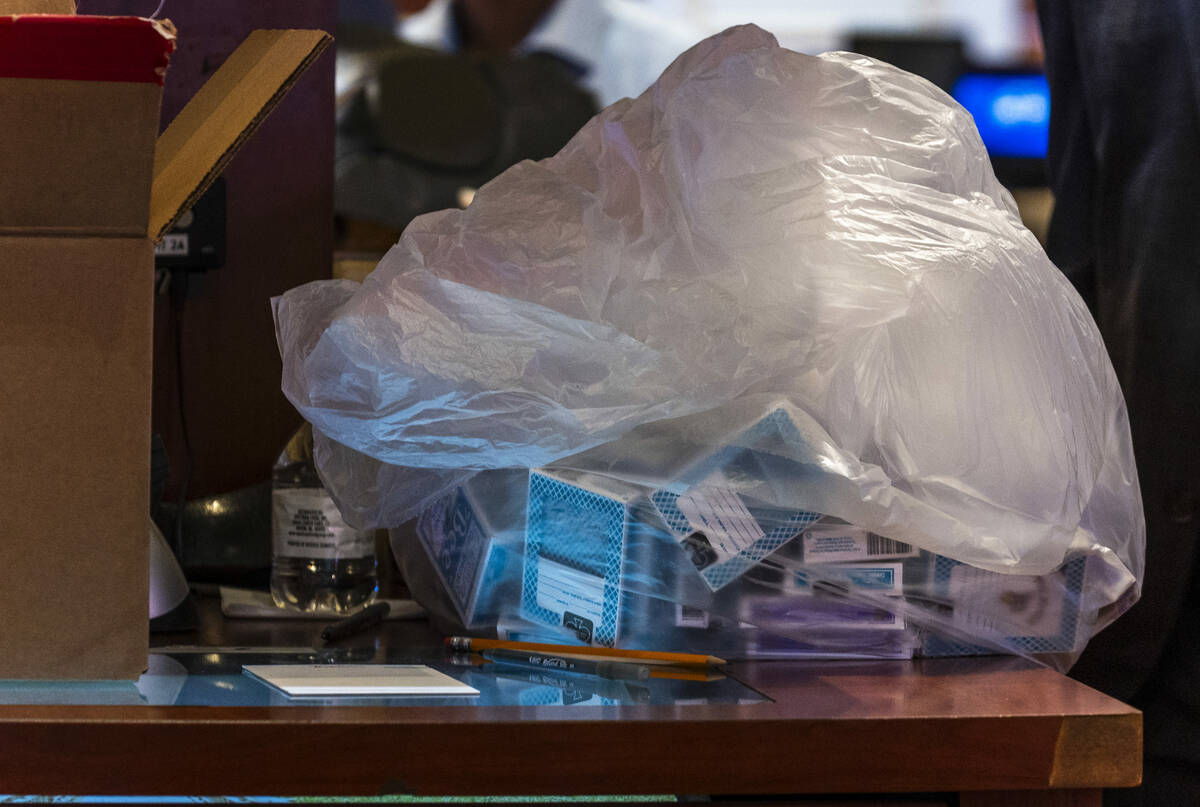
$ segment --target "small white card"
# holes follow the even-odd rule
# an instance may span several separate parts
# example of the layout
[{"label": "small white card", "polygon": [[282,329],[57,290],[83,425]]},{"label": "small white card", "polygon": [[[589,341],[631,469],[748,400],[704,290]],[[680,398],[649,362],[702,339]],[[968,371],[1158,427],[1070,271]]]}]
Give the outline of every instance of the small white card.
[{"label": "small white card", "polygon": [[949,596],[955,604],[954,621],[969,628],[981,627],[990,632],[1013,636],[1054,638],[1063,631],[1063,580],[1057,573],[1044,576],[1013,575],[990,572],[963,564],[955,566],[950,573]]},{"label": "small white card", "polygon": [[536,597],[537,604],[554,614],[566,624],[587,634],[589,642],[603,619],[604,597],[605,586],[603,578],[577,570],[544,557],[539,557],[537,561],[538,579]]},{"label": "small white card", "polygon": [[822,564],[809,568],[796,569],[792,575],[790,588],[805,593],[811,593],[813,589],[813,581],[831,583],[852,589],[898,597],[903,594],[903,563]]},{"label": "small white card", "polygon": [[707,486],[696,486],[678,497],[676,504],[694,530],[702,532],[723,561],[732,557],[765,537],[765,533],[737,494],[730,490]]},{"label": "small white card", "polygon": [[708,629],[710,622],[709,614],[704,610],[675,603],[675,625],[678,627]]},{"label": "small white card", "polygon": [[340,664],[268,665],[243,665],[244,672],[293,697],[343,695],[479,695],[478,690],[425,665]]},{"label": "small white card", "polygon": [[897,541],[848,525],[819,524],[804,531],[803,538],[804,563],[836,563],[914,557],[919,554],[919,550],[909,544]]}]

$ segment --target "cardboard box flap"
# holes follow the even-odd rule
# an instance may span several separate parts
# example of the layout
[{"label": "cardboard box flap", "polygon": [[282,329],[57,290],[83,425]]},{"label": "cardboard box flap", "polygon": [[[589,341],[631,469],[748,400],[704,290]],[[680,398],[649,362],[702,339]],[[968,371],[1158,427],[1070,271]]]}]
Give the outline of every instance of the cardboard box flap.
[{"label": "cardboard box flap", "polygon": [[159,138],[156,147],[148,233],[156,242],[168,231],[183,212],[188,210],[223,169],[243,142],[283,97],[303,72],[330,43],[331,37],[323,31],[295,30],[258,30],[249,36],[189,102]]}]

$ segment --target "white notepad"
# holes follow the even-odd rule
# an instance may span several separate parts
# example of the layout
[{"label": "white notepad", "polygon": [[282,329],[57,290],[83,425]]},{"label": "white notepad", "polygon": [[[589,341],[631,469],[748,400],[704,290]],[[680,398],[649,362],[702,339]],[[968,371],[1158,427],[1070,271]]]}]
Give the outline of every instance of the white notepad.
[{"label": "white notepad", "polygon": [[293,697],[342,695],[479,695],[478,690],[425,665],[325,664],[269,665],[243,665],[243,671]]}]

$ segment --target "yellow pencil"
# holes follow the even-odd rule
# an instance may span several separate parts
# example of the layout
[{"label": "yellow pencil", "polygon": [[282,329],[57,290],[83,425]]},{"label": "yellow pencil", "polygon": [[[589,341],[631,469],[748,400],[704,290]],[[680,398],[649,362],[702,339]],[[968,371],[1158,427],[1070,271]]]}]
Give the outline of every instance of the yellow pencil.
[{"label": "yellow pencil", "polygon": [[566,657],[587,658],[601,657],[613,660],[637,661],[643,664],[685,666],[710,666],[726,664],[725,660],[714,656],[707,655],[574,645],[565,645],[512,641],[455,636],[446,638],[445,643],[451,650],[463,652],[501,648],[549,653]]},{"label": "yellow pencil", "polygon": [[691,666],[681,667],[652,664],[647,664],[650,670],[650,679],[668,679],[710,682],[724,679],[725,675],[705,667]]}]

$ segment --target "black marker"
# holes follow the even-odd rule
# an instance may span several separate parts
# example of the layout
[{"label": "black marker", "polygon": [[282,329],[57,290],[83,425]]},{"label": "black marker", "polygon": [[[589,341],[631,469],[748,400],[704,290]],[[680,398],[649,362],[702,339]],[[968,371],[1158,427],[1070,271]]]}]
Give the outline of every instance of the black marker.
[{"label": "black marker", "polygon": [[379,623],[390,612],[390,605],[384,601],[369,606],[349,617],[325,627],[321,634],[321,638],[327,642],[343,639],[367,629]]},{"label": "black marker", "polygon": [[481,652],[482,657],[495,663],[562,672],[568,672],[619,680],[644,680],[650,677],[649,666],[628,662],[577,658],[515,649],[495,648]]}]

